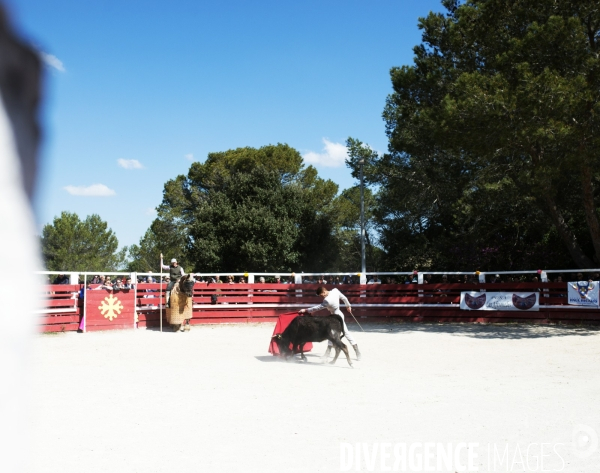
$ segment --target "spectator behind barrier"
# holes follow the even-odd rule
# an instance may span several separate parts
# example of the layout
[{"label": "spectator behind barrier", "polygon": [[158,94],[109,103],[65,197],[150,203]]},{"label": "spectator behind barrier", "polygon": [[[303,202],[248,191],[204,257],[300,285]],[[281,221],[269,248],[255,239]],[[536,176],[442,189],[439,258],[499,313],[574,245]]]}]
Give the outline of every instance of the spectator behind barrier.
[{"label": "spectator behind barrier", "polygon": [[[84,287],[82,287],[79,292],[79,299],[82,300],[84,299],[85,295]],[[91,290],[91,284],[92,283],[88,282],[85,287],[85,290]]]},{"label": "spectator behind barrier", "polygon": [[109,278],[107,278],[104,282],[95,288],[95,290],[99,290],[103,289],[107,290],[111,290],[113,289],[113,285]]},{"label": "spectator behind barrier", "polygon": [[69,278],[64,274],[59,274],[55,279],[53,283],[53,284],[58,285],[65,285],[70,283]]},{"label": "spectator behind barrier", "polygon": [[135,287],[132,282],[132,281],[131,277],[128,277],[125,284],[123,284],[123,289],[128,290],[134,289]]}]

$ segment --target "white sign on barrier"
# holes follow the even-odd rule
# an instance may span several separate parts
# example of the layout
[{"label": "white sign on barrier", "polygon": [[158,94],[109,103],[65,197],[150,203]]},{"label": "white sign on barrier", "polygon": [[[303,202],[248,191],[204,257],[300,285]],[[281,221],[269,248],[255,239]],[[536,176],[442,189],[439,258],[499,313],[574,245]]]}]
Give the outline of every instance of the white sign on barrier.
[{"label": "white sign on barrier", "polygon": [[568,289],[568,304],[573,305],[595,307],[599,307],[599,281],[577,281],[567,283]]},{"label": "white sign on barrier", "polygon": [[463,310],[477,310],[500,311],[539,311],[539,292],[526,293],[506,292],[461,292],[460,307]]}]

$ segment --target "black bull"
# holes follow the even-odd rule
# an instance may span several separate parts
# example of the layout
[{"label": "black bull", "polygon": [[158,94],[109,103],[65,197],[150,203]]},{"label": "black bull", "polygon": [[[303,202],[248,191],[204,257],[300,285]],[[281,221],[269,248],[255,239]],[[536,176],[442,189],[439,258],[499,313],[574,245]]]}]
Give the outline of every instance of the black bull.
[{"label": "black bull", "polygon": [[325,340],[331,341],[335,349],[335,356],[331,363],[335,363],[339,355],[341,349],[346,356],[348,363],[352,368],[352,365],[347,347],[341,340],[344,335],[342,318],[338,315],[333,314],[328,316],[299,316],[295,318],[281,334],[274,335],[273,338],[276,342],[280,353],[287,359],[290,355],[300,352],[302,360],[307,360],[302,351],[304,344],[308,342],[321,342]]}]

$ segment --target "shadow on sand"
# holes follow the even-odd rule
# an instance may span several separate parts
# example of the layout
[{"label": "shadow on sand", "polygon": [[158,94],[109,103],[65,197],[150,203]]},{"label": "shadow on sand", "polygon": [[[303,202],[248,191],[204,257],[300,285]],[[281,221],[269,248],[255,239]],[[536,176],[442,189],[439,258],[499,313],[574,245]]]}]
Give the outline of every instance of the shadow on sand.
[{"label": "shadow on sand", "polygon": [[280,357],[271,355],[265,356],[254,356],[258,361],[271,363],[274,362],[295,364],[302,365],[325,368],[350,368],[345,358],[342,359],[343,354],[340,354],[340,356],[334,365],[327,363],[322,363],[318,354],[305,353],[307,360],[306,362],[300,360],[299,355],[296,355],[294,358],[290,357],[287,361]]},{"label": "shadow on sand", "polygon": [[[399,322],[365,323],[361,324],[366,333],[398,334],[414,332],[437,333],[446,333],[458,336],[463,336],[484,339],[521,339],[544,338],[566,336],[587,336],[600,334],[600,327],[586,326],[563,326],[553,325],[515,324],[441,323],[405,323]],[[360,333],[361,331],[357,324],[346,320],[351,332]]]}]

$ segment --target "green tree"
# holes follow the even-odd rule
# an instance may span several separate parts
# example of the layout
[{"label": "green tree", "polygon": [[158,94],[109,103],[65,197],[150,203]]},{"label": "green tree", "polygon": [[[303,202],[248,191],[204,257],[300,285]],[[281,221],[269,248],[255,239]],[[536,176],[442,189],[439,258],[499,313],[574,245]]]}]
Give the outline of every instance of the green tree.
[{"label": "green tree", "polygon": [[118,252],[118,240],[114,233],[98,215],[94,214],[81,221],[77,214],[64,211],[50,224],[45,225],[42,231],[41,242],[43,258],[47,269],[53,271],[113,271],[124,268],[127,246]]},{"label": "green tree", "polygon": [[359,181],[359,184],[351,188],[344,190],[337,200],[339,219],[338,224],[340,235],[344,237],[343,246],[349,254],[346,259],[352,262],[351,269],[361,268],[360,214],[360,171],[362,166],[365,178],[364,197],[365,243],[365,255],[367,271],[380,271],[388,268],[388,259],[380,244],[380,229],[376,218],[378,211],[377,195],[368,185],[379,184],[374,176],[377,164],[380,158],[377,152],[368,145],[355,138],[349,137],[346,142],[348,153],[346,164],[351,170],[352,176]]},{"label": "green tree", "polygon": [[[128,252],[128,261],[127,270],[133,272],[160,272],[160,253],[159,244],[155,233],[151,226],[140,240],[139,245],[134,244],[129,247]],[[169,253],[169,258],[173,257],[178,258],[179,255],[175,255],[171,256]]]},{"label": "green tree", "polygon": [[325,270],[335,263],[337,246],[334,236],[332,214],[338,186],[331,181],[320,179],[312,166],[304,167],[301,155],[294,149],[283,143],[259,148],[241,148],[218,153],[210,153],[204,163],[193,163],[186,177],[181,175],[166,183],[157,219],[152,224],[153,241],[159,241],[162,253],[179,255],[185,269],[197,271],[280,271]]},{"label": "green tree", "polygon": [[[360,216],[360,186],[355,186],[344,190],[334,201],[335,213],[335,233],[338,249],[338,260],[336,266],[341,271],[357,271],[361,266]],[[374,196],[370,188],[365,188],[364,196],[365,220],[365,251],[367,271],[379,271],[384,269],[385,254],[378,244],[378,233],[374,216],[374,212],[377,204]]]},{"label": "green tree", "polygon": [[454,0],[443,0],[448,14],[431,14],[420,21],[424,42],[415,48],[415,65],[391,69],[394,92],[389,96],[384,113],[391,152],[377,160],[370,178],[382,184],[379,215],[388,252],[400,238],[421,250],[414,253],[425,265],[469,248],[476,256],[461,261],[503,262],[502,266],[537,262],[541,267],[566,262],[563,254],[552,246],[561,240],[571,259],[581,267],[592,267],[591,254],[600,257],[600,230],[597,208],[600,155],[600,59],[599,51],[600,9],[594,2],[540,0],[470,0],[462,4]]}]

